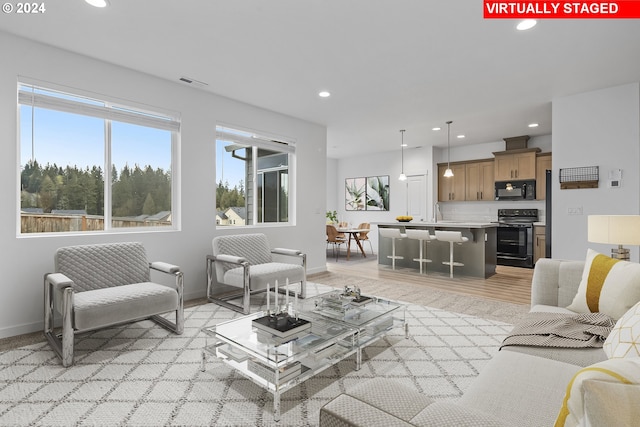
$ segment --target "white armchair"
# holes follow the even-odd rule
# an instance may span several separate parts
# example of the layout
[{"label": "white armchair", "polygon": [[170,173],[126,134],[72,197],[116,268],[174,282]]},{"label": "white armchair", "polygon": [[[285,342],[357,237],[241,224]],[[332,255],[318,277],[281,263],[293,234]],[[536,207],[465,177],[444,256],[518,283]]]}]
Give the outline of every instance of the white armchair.
[{"label": "white armchair", "polygon": [[[306,298],[306,255],[298,250],[280,248],[270,249],[266,235],[256,233],[252,234],[218,236],[212,240],[213,254],[206,257],[207,277],[207,296],[209,301],[246,314],[250,313],[250,296],[254,293],[266,291],[267,286],[274,287],[276,279],[282,287],[288,278],[290,284],[300,283],[299,298]],[[274,254],[283,260],[290,260],[293,262],[277,262]],[[242,298],[240,306],[229,301]]]},{"label": "white armchair", "polygon": [[[74,246],[58,248],[55,255],[55,273],[46,274],[44,278],[44,334],[65,368],[73,364],[75,334],[146,318],[150,318],[166,328],[181,335],[184,327],[183,302],[183,274],[178,266],[161,262],[148,263],[143,244],[134,242]],[[175,276],[175,287],[151,282],[151,269]],[[57,311],[62,317],[62,331],[60,335],[54,334],[54,315]],[[159,315],[175,311],[175,323]]]}]

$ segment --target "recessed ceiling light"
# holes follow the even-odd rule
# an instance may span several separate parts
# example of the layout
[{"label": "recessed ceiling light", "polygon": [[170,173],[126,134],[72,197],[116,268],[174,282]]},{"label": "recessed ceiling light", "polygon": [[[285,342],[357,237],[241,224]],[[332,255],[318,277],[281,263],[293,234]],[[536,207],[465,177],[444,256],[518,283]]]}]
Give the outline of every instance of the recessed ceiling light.
[{"label": "recessed ceiling light", "polygon": [[522,31],[527,30],[532,28],[537,24],[537,20],[531,19],[527,19],[523,20],[517,24],[516,29]]},{"label": "recessed ceiling light", "polygon": [[528,125],[528,127],[533,128],[537,127],[540,125],[537,123],[532,123]]},{"label": "recessed ceiling light", "polygon": [[107,0],[85,0],[87,3],[95,7],[102,8],[103,8],[109,5],[109,1]]},{"label": "recessed ceiling light", "polygon": [[465,135],[461,134],[459,135],[457,135],[458,140],[459,139],[461,139],[465,138]]},{"label": "recessed ceiling light", "polygon": [[439,127],[435,127],[431,129],[434,131],[438,131],[442,129]]},{"label": "recessed ceiling light", "polygon": [[326,91],[322,91],[318,93],[318,96],[325,98],[329,97],[331,95],[330,92]]}]

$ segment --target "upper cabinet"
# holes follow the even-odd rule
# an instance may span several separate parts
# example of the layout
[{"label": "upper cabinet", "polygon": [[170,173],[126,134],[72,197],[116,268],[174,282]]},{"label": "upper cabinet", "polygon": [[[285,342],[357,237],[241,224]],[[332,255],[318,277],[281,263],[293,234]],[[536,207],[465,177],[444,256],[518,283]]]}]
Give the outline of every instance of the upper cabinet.
[{"label": "upper cabinet", "polygon": [[546,197],[546,170],[552,170],[552,157],[551,153],[542,153],[537,156],[536,163],[536,200],[544,200]]},{"label": "upper cabinet", "polygon": [[449,178],[443,176],[448,164],[440,164],[438,167],[438,201],[465,201],[465,164],[451,164],[450,166],[453,172],[454,176]]},{"label": "upper cabinet", "polygon": [[532,149],[517,149],[494,153],[495,157],[495,181],[521,180],[536,179],[536,153],[541,150],[537,147]]},{"label": "upper cabinet", "polygon": [[494,161],[491,160],[468,163],[465,165],[466,183],[466,195],[465,200],[494,200]]},{"label": "upper cabinet", "polygon": [[509,148],[505,151],[494,152],[494,159],[484,159],[461,161],[450,163],[454,176],[447,178],[443,176],[448,163],[438,163],[438,201],[486,201],[495,200],[495,182],[500,181],[523,180],[536,180],[536,200],[544,200],[546,196],[545,186],[546,170],[551,168],[551,153],[540,153],[540,148],[528,148]]}]

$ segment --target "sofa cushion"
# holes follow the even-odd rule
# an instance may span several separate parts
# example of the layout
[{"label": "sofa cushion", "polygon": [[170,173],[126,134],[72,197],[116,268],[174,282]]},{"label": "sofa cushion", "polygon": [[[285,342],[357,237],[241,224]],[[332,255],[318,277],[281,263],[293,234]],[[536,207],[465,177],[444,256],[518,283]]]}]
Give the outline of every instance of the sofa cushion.
[{"label": "sofa cushion", "polygon": [[576,373],[568,383],[564,397],[562,401],[562,406],[556,420],[556,427],[571,427],[585,424],[584,393],[583,383],[588,380],[600,380],[625,384],[640,384],[640,358],[627,358],[625,359],[609,359],[582,369]]},{"label": "sofa cushion", "polygon": [[80,330],[86,330],[111,324],[131,321],[160,313],[175,311],[178,307],[178,293],[171,287],[148,282],[75,293],[74,298],[74,328]]},{"label": "sofa cushion", "polygon": [[367,403],[346,394],[341,394],[322,407],[320,411],[319,424],[322,427],[341,427],[356,426],[379,427],[409,427],[413,425],[406,421]]},{"label": "sofa cushion", "polygon": [[596,312],[602,312],[617,320],[621,317],[640,300],[640,264],[614,259],[588,248],[584,270],[578,291],[572,302],[567,308],[575,312],[583,313]]},{"label": "sofa cushion", "polygon": [[567,384],[580,367],[570,364],[511,351],[501,351],[487,363],[478,376],[469,386],[458,402],[465,407],[493,415],[506,424],[520,427],[552,425],[557,415]]},{"label": "sofa cushion", "polygon": [[637,303],[626,313],[619,319],[606,340],[603,346],[605,352],[609,358],[640,357],[640,303]]},{"label": "sofa cushion", "polygon": [[531,306],[537,305],[558,306],[565,307],[571,303],[578,289],[584,268],[584,261],[572,261],[542,258],[536,262],[536,266],[533,273],[531,292]]},{"label": "sofa cushion", "polygon": [[538,357],[549,359],[574,365],[581,367],[585,367],[602,361],[607,360],[607,356],[602,348],[584,348],[580,349],[568,348],[555,348],[545,347],[523,346],[509,346],[504,348],[500,351],[510,351],[523,353]]},{"label": "sofa cushion", "polygon": [[423,427],[440,427],[445,426],[468,427],[505,427],[510,425],[504,423],[492,415],[459,405],[455,403],[446,401],[438,401],[428,406],[410,421],[413,425]]},{"label": "sofa cushion", "polygon": [[585,418],[589,426],[610,426],[615,419],[615,425],[619,427],[628,427],[637,426],[640,419],[640,407],[637,402],[640,402],[640,385],[617,383],[599,380],[587,380],[583,382],[584,396]]}]

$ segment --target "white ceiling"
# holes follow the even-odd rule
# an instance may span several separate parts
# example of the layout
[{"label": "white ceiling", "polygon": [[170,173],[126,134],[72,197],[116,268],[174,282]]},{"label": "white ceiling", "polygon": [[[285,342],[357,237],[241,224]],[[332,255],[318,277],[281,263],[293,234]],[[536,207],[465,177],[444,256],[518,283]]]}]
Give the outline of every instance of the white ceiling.
[{"label": "white ceiling", "polygon": [[[526,134],[533,136],[551,133],[551,101],[556,97],[628,83],[640,81],[640,22],[636,20],[546,20],[527,32],[515,32],[515,20],[483,20],[482,0],[110,0],[110,7],[98,10],[81,0],[45,1],[47,12],[37,15],[2,14],[1,30],[177,82],[183,75],[209,84],[204,90],[328,126],[328,157],[341,158],[364,152],[392,151],[400,147],[399,129],[406,129],[404,140],[411,146],[446,145],[446,120],[453,120],[451,145],[491,142]],[[333,96],[323,100],[316,95],[321,90],[329,90]],[[541,126],[532,130],[526,125],[537,121]],[[463,143],[452,136],[465,133]],[[432,132],[433,126],[442,126],[443,132]]]}]

